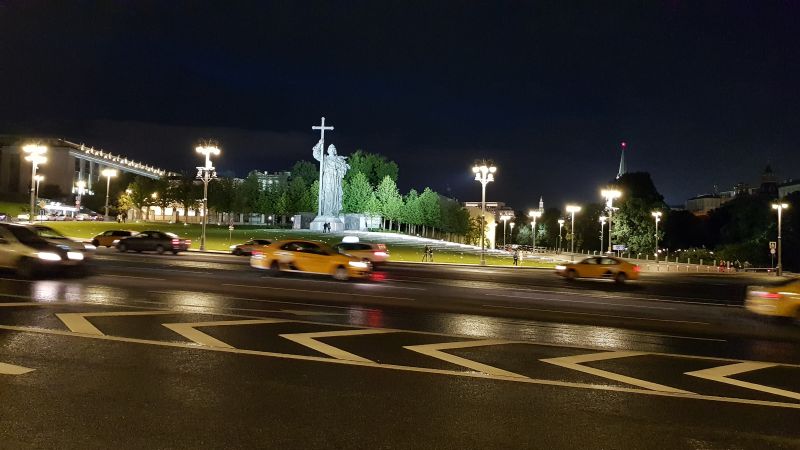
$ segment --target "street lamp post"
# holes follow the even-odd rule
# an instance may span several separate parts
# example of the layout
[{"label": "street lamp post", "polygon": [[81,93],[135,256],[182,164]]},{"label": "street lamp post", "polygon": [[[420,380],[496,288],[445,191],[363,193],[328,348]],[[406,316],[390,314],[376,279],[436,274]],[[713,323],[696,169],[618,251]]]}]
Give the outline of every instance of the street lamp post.
[{"label": "street lamp post", "polygon": [[39,201],[39,193],[40,183],[46,178],[42,175],[37,174],[34,178],[36,182],[35,191],[35,205],[38,205]]},{"label": "street lamp post", "polygon": [[220,149],[216,146],[211,144],[196,147],[196,152],[205,155],[205,165],[197,167],[198,171],[197,178],[202,180],[204,185],[203,206],[202,231],[200,249],[201,251],[205,251],[207,218],[208,208],[208,185],[210,181],[216,177],[216,173],[210,158],[212,154],[216,156],[220,154]]},{"label": "street lamp post", "polygon": [[788,208],[790,206],[786,203],[779,203],[777,204],[772,204],[772,208],[777,210],[778,216],[778,225],[777,248],[777,253],[778,257],[777,261],[777,268],[776,272],[777,276],[782,276],[782,213],[783,210]]},{"label": "street lamp post", "polygon": [[653,216],[655,224],[655,234],[654,238],[655,242],[655,256],[656,264],[658,264],[658,225],[660,221],[662,216],[662,212],[658,211],[654,211],[650,214]]},{"label": "street lamp post", "polygon": [[515,225],[515,222],[510,222],[510,235],[509,237],[512,242],[512,246],[513,244],[513,229]]},{"label": "street lamp post", "polygon": [[25,160],[31,162],[32,167],[30,191],[30,205],[29,220],[32,224],[34,220],[34,216],[36,189],[36,173],[38,169],[38,165],[47,162],[47,158],[43,155],[47,152],[47,147],[42,145],[32,144],[23,146],[23,152],[26,153]]},{"label": "street lamp post", "polygon": [[561,248],[562,230],[565,220],[563,219],[558,219],[559,230],[558,241],[558,253],[561,253]]},{"label": "street lamp post", "polygon": [[535,253],[536,251],[536,222],[537,218],[541,217],[542,212],[537,210],[529,210],[529,216],[532,220],[532,252]]},{"label": "street lamp post", "polygon": [[75,190],[76,196],[75,205],[77,214],[80,214],[81,205],[82,197],[86,191],[86,182],[82,180],[76,181],[76,186]]},{"label": "street lamp post", "polygon": [[500,218],[503,222],[504,223],[503,232],[503,248],[505,251],[506,243],[506,227],[508,220],[512,217],[508,215],[501,215]]},{"label": "street lamp post", "polygon": [[490,182],[494,181],[494,174],[496,171],[496,167],[492,165],[487,165],[487,163],[482,163],[480,166],[476,165],[472,168],[476,181],[480,182],[482,186],[481,209],[481,253],[480,264],[485,266],[485,244],[486,226],[485,222],[486,190],[486,185]]},{"label": "street lamp post", "polygon": [[105,169],[100,173],[107,178],[107,186],[105,204],[105,216],[104,220],[107,221],[109,220],[109,202],[110,180],[111,178],[117,176],[118,172],[114,169]]},{"label": "street lamp post", "polygon": [[574,223],[575,213],[580,212],[582,207],[575,205],[567,205],[566,211],[571,214],[571,251],[572,255],[571,256],[572,260],[574,260],[574,252],[575,236]]},{"label": "street lamp post", "polygon": [[608,246],[608,253],[612,253],[613,249],[612,242],[612,230],[613,204],[613,200],[620,198],[622,194],[621,191],[614,189],[602,189],[601,192],[601,196],[606,199],[608,212],[609,235]]},{"label": "street lamp post", "polygon": [[604,248],[603,244],[604,238],[604,226],[606,222],[607,218],[607,217],[603,216],[599,216],[599,220],[601,224],[600,241],[600,252],[598,253],[602,254]]}]

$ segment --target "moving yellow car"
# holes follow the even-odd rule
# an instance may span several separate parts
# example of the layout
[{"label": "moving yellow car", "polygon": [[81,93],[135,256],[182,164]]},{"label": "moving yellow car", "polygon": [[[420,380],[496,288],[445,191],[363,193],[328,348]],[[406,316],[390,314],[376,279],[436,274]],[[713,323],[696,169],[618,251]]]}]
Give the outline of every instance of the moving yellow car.
[{"label": "moving yellow car", "polygon": [[748,287],[745,301],[745,305],[748,310],[757,314],[775,317],[796,318],[800,319],[800,279],[791,279],[767,286],[752,286]]},{"label": "moving yellow car", "polygon": [[627,280],[637,280],[639,277],[640,267],[618,258],[606,256],[597,256],[587,258],[577,263],[556,266],[556,273],[571,281],[577,278],[599,278],[612,279],[618,283],[623,283]]},{"label": "moving yellow car", "polygon": [[109,248],[115,245],[120,239],[131,236],[134,234],[132,231],[122,230],[108,230],[94,237],[91,242],[97,247],[104,246]]},{"label": "moving yellow car", "polygon": [[276,275],[282,272],[299,272],[329,275],[339,280],[346,280],[350,278],[363,278],[370,277],[372,272],[372,264],[352,256],[341,254],[326,244],[319,242],[299,240],[282,240],[268,245],[253,248],[250,263],[253,268],[268,270],[270,274]]}]

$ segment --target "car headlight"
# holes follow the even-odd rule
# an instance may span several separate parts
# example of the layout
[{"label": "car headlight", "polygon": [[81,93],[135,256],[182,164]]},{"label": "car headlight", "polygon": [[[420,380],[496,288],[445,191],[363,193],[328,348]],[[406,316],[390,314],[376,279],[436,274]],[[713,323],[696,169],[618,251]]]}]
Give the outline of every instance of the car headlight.
[{"label": "car headlight", "polygon": [[67,256],[69,260],[80,261],[84,259],[84,257],[83,253],[79,252],[69,252],[68,251]]},{"label": "car headlight", "polygon": [[232,245],[228,247],[230,248],[228,249],[232,250],[236,248],[238,246],[236,245]]},{"label": "car headlight", "polygon": [[60,261],[61,257],[56,253],[50,252],[39,252],[36,254],[38,258],[47,261]]},{"label": "car headlight", "polygon": [[119,243],[121,241],[118,239],[114,240],[113,239],[112,245],[115,245]]},{"label": "car headlight", "polygon": [[96,250],[97,247],[95,245],[91,244],[84,244],[85,249],[88,250]]},{"label": "car headlight", "polygon": [[361,261],[350,261],[349,264],[352,267],[360,268],[365,269],[369,267],[369,263]]},{"label": "car headlight", "polygon": [[561,265],[557,265],[556,267],[555,265],[555,269],[559,271],[562,271],[566,269],[566,266]]}]

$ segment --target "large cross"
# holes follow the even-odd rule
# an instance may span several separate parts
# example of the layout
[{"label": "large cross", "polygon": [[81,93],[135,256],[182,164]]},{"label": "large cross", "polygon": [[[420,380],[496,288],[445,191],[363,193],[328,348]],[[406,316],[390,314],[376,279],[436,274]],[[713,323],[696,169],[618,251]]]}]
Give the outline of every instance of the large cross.
[{"label": "large cross", "polygon": [[321,136],[320,142],[321,146],[320,163],[320,172],[319,170],[320,177],[319,181],[318,202],[318,214],[321,215],[323,211],[322,210],[322,205],[323,179],[324,159],[325,155],[324,136],[326,130],[332,130],[335,128],[332,126],[325,127],[325,117],[321,117],[321,125],[317,126],[312,126],[312,130],[320,130]]}]

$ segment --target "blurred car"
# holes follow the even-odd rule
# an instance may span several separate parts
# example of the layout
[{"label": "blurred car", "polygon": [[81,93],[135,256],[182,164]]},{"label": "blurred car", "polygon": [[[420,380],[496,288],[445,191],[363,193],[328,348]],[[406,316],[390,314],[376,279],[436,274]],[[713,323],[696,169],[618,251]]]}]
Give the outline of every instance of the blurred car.
[{"label": "blurred car", "polygon": [[245,255],[251,255],[253,248],[263,246],[269,245],[272,241],[265,239],[251,239],[241,244],[235,245],[230,246],[231,253],[238,256]]},{"label": "blurred car", "polygon": [[86,273],[84,253],[70,248],[69,246],[56,244],[41,237],[33,226],[4,223],[0,223],[0,267],[16,270],[19,276],[26,278],[31,278],[41,273],[57,270],[66,270],[75,271],[82,275]]},{"label": "blurred car", "polygon": [[756,314],[775,317],[791,318],[800,319],[800,279],[794,278],[777,283],[765,286],[751,286],[747,289],[745,301],[745,307],[750,311]]},{"label": "blurred car", "polygon": [[597,256],[587,258],[577,263],[556,266],[556,273],[571,281],[577,278],[597,278],[612,279],[618,283],[623,283],[627,280],[637,280],[639,277],[640,267],[618,258],[606,256]]},{"label": "blurred car", "polygon": [[72,250],[83,252],[87,259],[92,257],[96,246],[92,244],[86,244],[82,242],[68,238],[61,233],[54,229],[45,225],[36,224],[32,226],[39,236],[55,244],[68,247]]},{"label": "blurred car", "polygon": [[372,270],[372,264],[355,257],[339,253],[328,245],[320,242],[297,240],[285,240],[272,243],[270,245],[254,248],[250,261],[252,267],[263,270],[268,270],[270,274],[276,275],[282,272],[298,272],[329,275],[339,280],[346,280],[350,278],[366,278],[371,276]]},{"label": "blurred car", "polygon": [[360,259],[370,261],[374,267],[378,267],[388,261],[390,255],[388,250],[384,244],[357,242],[342,242],[332,247],[340,253],[350,255]]},{"label": "blurred car", "polygon": [[0,222],[4,222],[9,221],[9,216],[7,213],[1,212],[0,213]]},{"label": "blurred car", "polygon": [[119,240],[123,238],[132,236],[134,232],[126,230],[108,230],[94,237],[91,242],[94,246],[98,247],[100,246],[111,247],[115,245]]},{"label": "blurred car", "polygon": [[161,254],[168,251],[177,254],[182,251],[186,251],[190,246],[191,240],[181,238],[176,234],[158,231],[143,231],[132,236],[120,238],[115,246],[120,252],[135,251],[139,252],[146,251],[154,251]]}]

